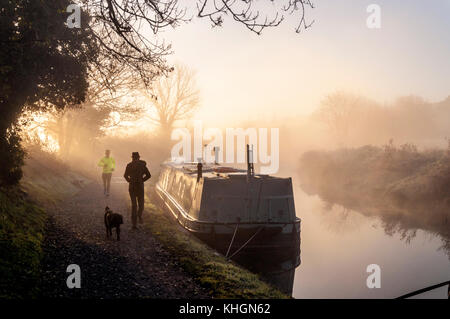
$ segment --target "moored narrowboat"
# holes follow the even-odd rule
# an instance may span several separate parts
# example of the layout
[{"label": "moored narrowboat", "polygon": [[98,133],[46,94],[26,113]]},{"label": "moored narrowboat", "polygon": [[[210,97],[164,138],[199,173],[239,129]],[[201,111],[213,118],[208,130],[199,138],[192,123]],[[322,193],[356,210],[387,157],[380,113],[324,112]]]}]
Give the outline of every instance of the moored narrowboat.
[{"label": "moored narrowboat", "polygon": [[[229,258],[234,259],[238,257],[256,255],[276,256],[277,264],[286,264],[285,260],[291,260],[287,268],[294,268],[300,264],[299,252],[300,246],[300,219],[296,217],[291,178],[283,178],[266,175],[254,174],[252,166],[245,170],[215,164],[185,163],[178,164],[169,162],[162,165],[160,176],[156,188],[156,192],[166,207],[178,222],[187,230]],[[269,258],[266,266],[275,259]]]}]

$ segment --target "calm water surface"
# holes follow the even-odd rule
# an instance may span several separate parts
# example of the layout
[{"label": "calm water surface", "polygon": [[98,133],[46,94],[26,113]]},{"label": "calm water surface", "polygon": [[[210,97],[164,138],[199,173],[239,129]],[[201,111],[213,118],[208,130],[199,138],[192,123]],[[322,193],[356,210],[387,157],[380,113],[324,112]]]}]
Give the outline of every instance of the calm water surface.
[{"label": "calm water surface", "polygon": [[[297,216],[302,219],[301,232],[301,265],[295,270],[293,297],[298,298],[391,298],[450,279],[450,261],[446,252],[439,248],[443,245],[441,239],[423,231],[417,231],[416,236],[410,240],[402,239],[401,234],[396,233],[391,236],[386,233],[380,220],[347,210],[336,205],[329,207],[317,196],[309,196],[302,191],[294,178],[294,191]],[[366,267],[370,264],[378,264],[381,268],[381,289],[369,289],[366,285],[367,274]],[[447,286],[421,295],[420,298],[447,298]]]}]

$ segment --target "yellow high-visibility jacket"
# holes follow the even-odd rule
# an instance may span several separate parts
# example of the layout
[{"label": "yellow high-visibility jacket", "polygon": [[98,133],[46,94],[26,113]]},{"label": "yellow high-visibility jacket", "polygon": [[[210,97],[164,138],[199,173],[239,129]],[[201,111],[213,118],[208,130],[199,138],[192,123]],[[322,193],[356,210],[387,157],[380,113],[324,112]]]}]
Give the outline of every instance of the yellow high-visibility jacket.
[{"label": "yellow high-visibility jacket", "polygon": [[110,157],[104,157],[99,161],[98,165],[99,167],[103,167],[103,173],[112,173],[115,168],[115,162],[114,158]]}]

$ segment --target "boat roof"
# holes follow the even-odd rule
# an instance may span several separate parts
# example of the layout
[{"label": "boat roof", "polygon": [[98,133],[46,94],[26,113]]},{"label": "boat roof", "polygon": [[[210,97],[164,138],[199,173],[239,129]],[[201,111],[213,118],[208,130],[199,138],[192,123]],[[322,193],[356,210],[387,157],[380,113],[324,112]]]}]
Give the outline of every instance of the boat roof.
[{"label": "boat roof", "polygon": [[[221,164],[202,163],[202,177],[213,178],[221,177],[224,178],[231,177],[236,178],[243,177],[247,177],[247,170],[243,169],[240,169],[228,166],[220,165]],[[172,162],[164,162],[161,166],[166,166],[172,169],[181,171],[188,175],[197,175],[197,162],[180,163]],[[263,174],[255,174],[254,177],[259,178],[275,178],[275,177]]]}]

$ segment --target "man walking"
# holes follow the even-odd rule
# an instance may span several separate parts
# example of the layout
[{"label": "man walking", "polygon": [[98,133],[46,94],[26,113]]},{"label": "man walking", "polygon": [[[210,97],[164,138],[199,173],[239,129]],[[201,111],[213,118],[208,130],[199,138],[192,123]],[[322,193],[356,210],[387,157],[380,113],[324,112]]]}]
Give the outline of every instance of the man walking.
[{"label": "man walking", "polygon": [[110,150],[106,150],[105,152],[105,156],[99,161],[98,166],[103,168],[102,173],[102,178],[104,189],[104,195],[109,196],[111,178],[112,176],[112,172],[114,171],[115,167],[115,160],[110,155]]},{"label": "man walking", "polygon": [[127,164],[125,172],[124,177],[129,184],[129,192],[131,200],[132,206],[132,229],[137,229],[136,225],[137,217],[142,225],[142,215],[144,208],[144,182],[150,179],[151,175],[146,165],[145,161],[140,160],[140,156],[138,152],[132,152],[132,162]]}]

